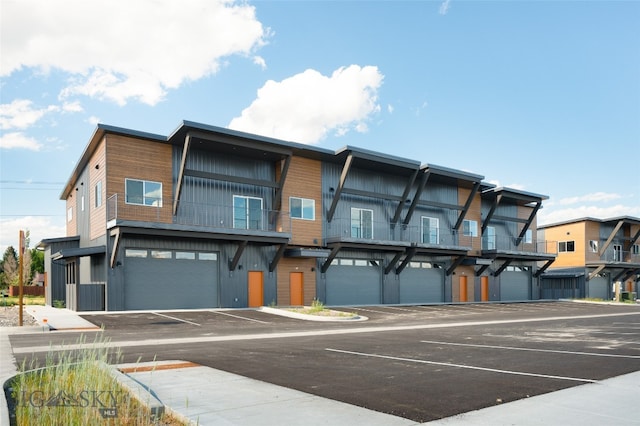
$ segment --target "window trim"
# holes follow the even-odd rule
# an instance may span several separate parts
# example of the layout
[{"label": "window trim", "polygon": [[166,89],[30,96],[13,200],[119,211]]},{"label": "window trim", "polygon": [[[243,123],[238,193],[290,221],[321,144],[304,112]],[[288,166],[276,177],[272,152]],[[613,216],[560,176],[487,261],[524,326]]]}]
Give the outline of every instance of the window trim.
[{"label": "window trim", "polygon": [[[163,183],[155,181],[141,179],[129,178],[125,178],[125,203],[131,205],[143,206],[150,207],[163,207],[163,200],[162,196],[163,192]],[[142,191],[142,203],[133,202],[129,200],[128,187],[128,182],[140,182],[143,184]],[[159,185],[160,198],[154,198],[149,200],[154,200],[150,205],[145,202],[147,200],[146,193],[146,185],[149,183],[155,184]]]},{"label": "window trim", "polygon": [[[568,240],[564,241],[559,241],[558,244],[558,253],[575,252],[575,240]],[[571,249],[569,249],[569,246],[571,246]]]},{"label": "window trim", "polygon": [[497,248],[497,244],[496,227],[494,226],[487,226],[486,231],[487,231],[486,240],[487,250],[496,250]]},{"label": "window trim", "polygon": [[[478,237],[478,222],[475,220],[466,219],[464,220],[463,221],[463,236],[472,237]],[[469,231],[467,234],[465,225],[467,225],[469,229]],[[469,225],[473,224],[474,226],[472,227]]]},{"label": "window trim", "polygon": [[95,185],[94,188],[94,208],[98,208],[102,206],[102,180],[98,180]]},{"label": "window trim", "polygon": [[[233,195],[233,205],[232,218],[233,228],[235,229],[258,230],[262,230],[263,226],[263,222],[264,202],[263,198],[251,196],[237,195]],[[236,209],[239,207],[236,207],[236,199],[243,199],[246,201],[251,200],[251,199],[260,201],[260,221],[257,228],[250,227],[249,203],[247,201],[245,208],[245,227],[236,227]]]},{"label": "window trim", "polygon": [[[294,196],[289,196],[289,208],[290,218],[295,219],[302,220],[315,221],[315,199],[312,199]],[[301,217],[294,216],[292,209],[292,200],[300,200],[301,206]],[[311,210],[312,216],[311,218],[305,217],[305,202],[311,202]]]},{"label": "window trim", "polygon": [[[350,234],[352,238],[365,239],[370,240],[374,239],[374,228],[373,209],[368,209],[355,207],[351,207],[350,212],[351,212],[350,219],[350,226],[351,232]],[[363,236],[366,234],[363,231],[365,227],[362,218],[362,212],[366,211],[371,212],[371,221],[369,229],[371,235],[367,237]],[[353,236],[354,226],[354,213],[356,210],[358,213],[358,221],[359,225],[358,228],[360,236]]]},{"label": "window trim", "polygon": [[[439,244],[440,240],[439,229],[439,218],[432,217],[428,216],[421,216],[421,242],[424,244]],[[429,227],[429,234],[428,232],[429,241],[425,241],[425,219],[428,219]],[[435,228],[436,233],[435,234],[435,241],[431,241],[431,230]],[[431,226],[431,221],[435,221],[435,227]]]}]

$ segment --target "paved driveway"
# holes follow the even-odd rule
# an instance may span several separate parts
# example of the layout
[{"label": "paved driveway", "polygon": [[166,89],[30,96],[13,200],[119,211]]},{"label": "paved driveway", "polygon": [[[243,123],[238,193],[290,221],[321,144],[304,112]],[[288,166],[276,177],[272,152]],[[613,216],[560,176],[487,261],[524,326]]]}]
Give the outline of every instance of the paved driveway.
[{"label": "paved driveway", "polygon": [[[251,310],[200,311],[83,315],[87,319],[105,328],[104,332],[114,344],[122,347],[125,362],[180,359],[422,422],[600,380],[640,370],[640,307],[585,304],[563,302],[540,303],[396,307],[384,306],[339,308],[368,316],[368,322],[322,323],[295,320]],[[46,351],[50,342],[54,344],[78,338],[68,333],[47,333],[43,335],[11,336],[18,361],[34,352]]]}]

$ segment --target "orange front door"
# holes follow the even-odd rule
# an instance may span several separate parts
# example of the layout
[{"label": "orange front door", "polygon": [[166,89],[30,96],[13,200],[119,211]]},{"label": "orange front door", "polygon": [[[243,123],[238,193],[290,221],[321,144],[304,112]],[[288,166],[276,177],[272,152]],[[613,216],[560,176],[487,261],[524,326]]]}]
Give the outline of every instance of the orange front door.
[{"label": "orange front door", "polygon": [[300,306],[304,305],[303,282],[303,272],[290,272],[290,306]]},{"label": "orange front door", "polygon": [[459,287],[460,285],[460,302],[467,302],[467,276],[460,276]]},{"label": "orange front door", "polygon": [[263,306],[263,272],[259,271],[248,271],[248,307],[258,307]]},{"label": "orange front door", "polygon": [[485,302],[489,300],[489,281],[488,276],[482,276],[481,279],[481,301]]}]

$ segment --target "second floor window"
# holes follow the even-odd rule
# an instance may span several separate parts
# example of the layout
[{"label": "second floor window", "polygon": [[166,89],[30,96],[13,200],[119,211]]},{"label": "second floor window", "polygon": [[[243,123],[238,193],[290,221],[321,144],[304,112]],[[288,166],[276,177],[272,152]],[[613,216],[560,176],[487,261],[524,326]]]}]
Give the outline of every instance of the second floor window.
[{"label": "second floor window", "polygon": [[562,241],[558,243],[558,252],[574,252],[575,250],[575,242],[573,241]]},{"label": "second floor window", "polygon": [[596,240],[590,240],[589,243],[590,251],[594,253],[597,253],[598,251],[598,241]]},{"label": "second floor window", "polygon": [[466,236],[477,237],[478,235],[478,225],[477,221],[471,220],[464,220],[463,223],[463,235]]},{"label": "second floor window", "polygon": [[290,197],[290,218],[309,220],[315,220],[315,200],[295,197]]},{"label": "second floor window", "polygon": [[125,196],[127,204],[132,204],[150,206],[162,207],[162,183],[150,181],[130,179],[125,179]]},{"label": "second floor window", "polygon": [[420,219],[422,219],[422,243],[435,244],[439,244],[439,219],[424,216]]},{"label": "second floor window", "polygon": [[234,228],[241,229],[253,229],[257,230],[262,229],[263,200],[259,198],[243,196],[237,196],[233,195],[233,218]]},{"label": "second floor window", "polygon": [[486,249],[489,250],[495,250],[496,248],[496,232],[495,227],[489,225],[486,229],[487,234],[486,235]]},{"label": "second floor window", "polygon": [[368,209],[351,208],[351,237],[354,238],[373,239],[373,211]]},{"label": "second floor window", "polygon": [[96,183],[94,190],[94,207],[99,208],[102,204],[102,182],[101,180]]}]

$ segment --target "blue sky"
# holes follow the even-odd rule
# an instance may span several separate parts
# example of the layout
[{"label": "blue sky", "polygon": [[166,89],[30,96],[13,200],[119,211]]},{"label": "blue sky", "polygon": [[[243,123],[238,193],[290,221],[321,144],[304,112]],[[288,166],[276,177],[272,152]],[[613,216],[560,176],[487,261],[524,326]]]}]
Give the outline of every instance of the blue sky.
[{"label": "blue sky", "polygon": [[246,2],[202,0],[172,1],[0,0],[0,250],[17,243],[18,229],[29,229],[33,246],[41,239],[65,235],[65,206],[58,196],[98,122],[167,136],[184,119],[334,149],[349,145],[484,175],[487,182],[549,196],[538,216],[540,224],[587,216],[605,218],[625,215],[640,216],[640,1],[262,1]]}]

